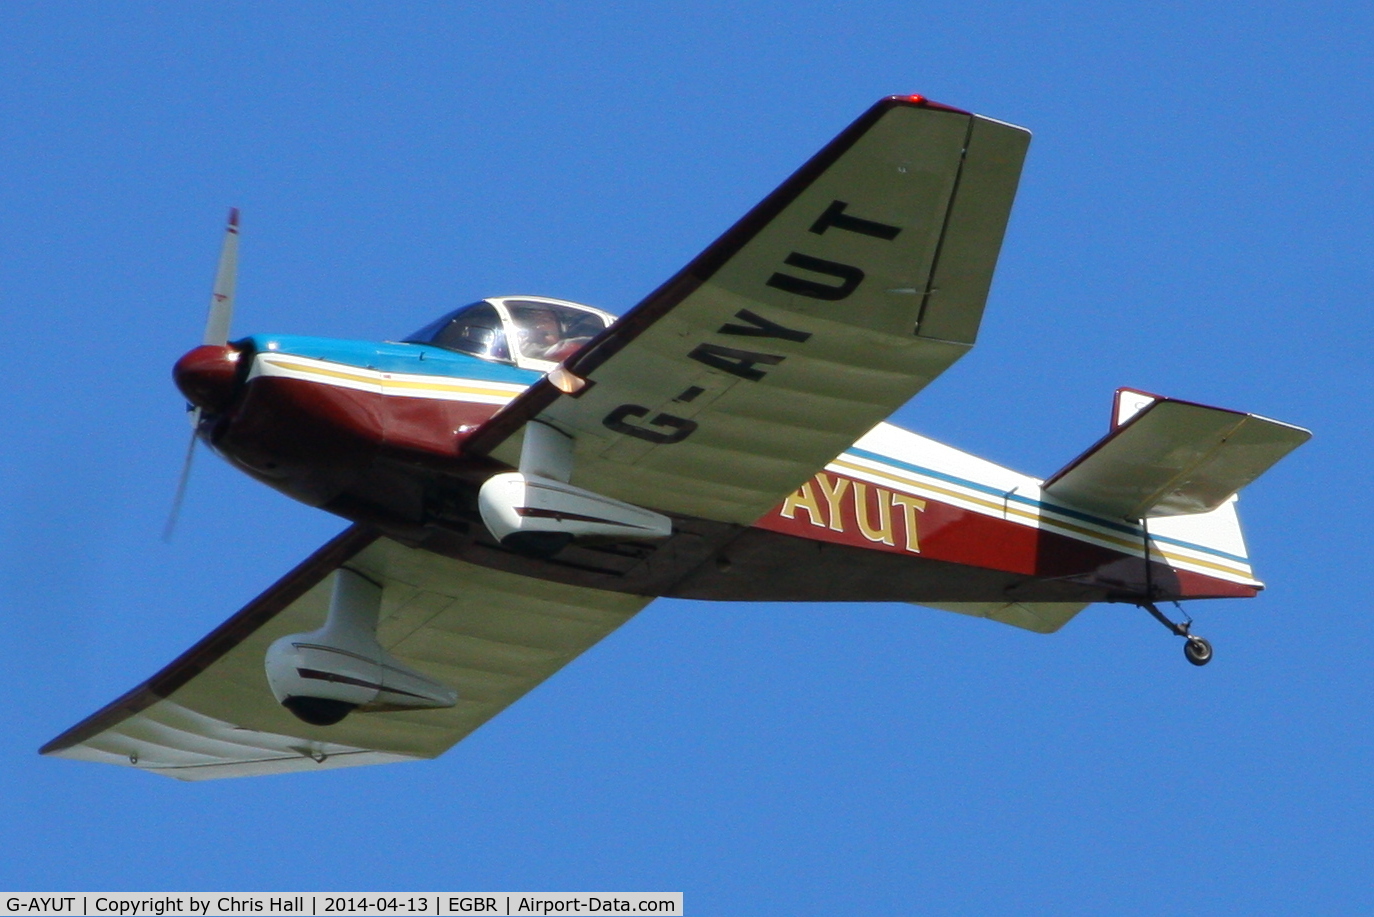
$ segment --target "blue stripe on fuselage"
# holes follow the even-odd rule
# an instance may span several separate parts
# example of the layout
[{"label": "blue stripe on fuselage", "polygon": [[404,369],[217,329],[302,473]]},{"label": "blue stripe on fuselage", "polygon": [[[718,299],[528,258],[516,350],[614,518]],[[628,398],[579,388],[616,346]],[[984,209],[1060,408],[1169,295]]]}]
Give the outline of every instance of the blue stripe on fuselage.
[{"label": "blue stripe on fuselage", "polygon": [[365,341],[289,335],[254,335],[244,340],[257,352],[278,352],[384,372],[451,377],[524,385],[529,385],[541,378],[543,373],[491,361],[426,344]]}]

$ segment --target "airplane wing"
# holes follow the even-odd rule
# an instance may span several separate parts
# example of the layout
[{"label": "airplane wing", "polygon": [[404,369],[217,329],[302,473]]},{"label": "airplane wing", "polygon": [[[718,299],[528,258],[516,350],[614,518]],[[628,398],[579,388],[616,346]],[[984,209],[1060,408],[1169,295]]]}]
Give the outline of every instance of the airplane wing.
[{"label": "airplane wing", "polygon": [[574,437],[573,484],[630,503],[716,521],[750,524],[961,357],[974,343],[1029,140],[1026,130],[912,97],[882,99],[687,266],[566,363],[516,399],[471,438],[464,450],[518,466],[524,424],[536,419]]},{"label": "airplane wing", "polygon": [[[650,599],[552,583],[476,566],[403,545],[356,525],[340,535],[155,676],[45,745],[42,754],[127,765],[189,781],[435,758],[637,613]],[[353,714],[336,725],[316,728],[295,718],[273,698],[264,671],[264,654],[277,637],[318,628],[327,614],[333,572],[344,564],[383,586],[378,641],[406,665],[457,689],[459,702],[452,708]]]}]

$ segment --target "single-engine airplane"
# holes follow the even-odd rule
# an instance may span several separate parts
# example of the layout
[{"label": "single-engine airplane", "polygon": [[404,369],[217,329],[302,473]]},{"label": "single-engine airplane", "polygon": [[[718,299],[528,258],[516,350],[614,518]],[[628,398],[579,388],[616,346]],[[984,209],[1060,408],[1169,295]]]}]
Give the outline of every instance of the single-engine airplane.
[{"label": "single-engine airplane", "polygon": [[1238,522],[1235,494],[1311,435],[1305,430],[1254,415],[1123,389],[1117,392],[1109,433],[1046,480],[1014,472],[882,421],[973,347],[1030,137],[1024,129],[908,95],[878,102],[684,268],[621,318],[588,306],[536,296],[495,296],[450,312],[401,341],[369,342],[265,334],[229,341],[237,250],[237,212],[231,213],[204,342],[177,361],[173,378],[190,403],[197,437],[239,469],[293,498],[346,518],[352,525],[152,678],[48,743],[42,753],[119,764],[190,780],[435,758],[661,596],[716,600],[912,602],[1049,634],[1094,601],[1137,604],[1183,638],[1188,661],[1205,664],[1212,647],[1158,609],[1158,602],[1254,596],[1258,591]]}]

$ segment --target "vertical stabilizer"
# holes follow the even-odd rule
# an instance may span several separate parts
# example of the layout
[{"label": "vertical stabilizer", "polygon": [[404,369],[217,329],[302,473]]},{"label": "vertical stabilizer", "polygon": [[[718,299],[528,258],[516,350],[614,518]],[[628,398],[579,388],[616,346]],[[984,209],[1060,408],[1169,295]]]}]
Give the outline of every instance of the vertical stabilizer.
[{"label": "vertical stabilizer", "polygon": [[1131,419],[1159,399],[1160,396],[1138,390],[1123,387],[1116,390],[1113,402],[1112,421],[1110,427],[1113,431],[1124,425]]}]

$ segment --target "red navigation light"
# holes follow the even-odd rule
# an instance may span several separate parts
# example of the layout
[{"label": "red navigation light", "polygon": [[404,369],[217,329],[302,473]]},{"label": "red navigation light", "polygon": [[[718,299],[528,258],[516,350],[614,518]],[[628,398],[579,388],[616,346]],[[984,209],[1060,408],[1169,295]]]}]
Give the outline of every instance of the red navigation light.
[{"label": "red navigation light", "polygon": [[972,113],[936,102],[921,94],[910,94],[908,95],[895,95],[886,97],[885,101],[889,103],[905,103],[919,106],[926,110],[941,111],[969,116]]}]

